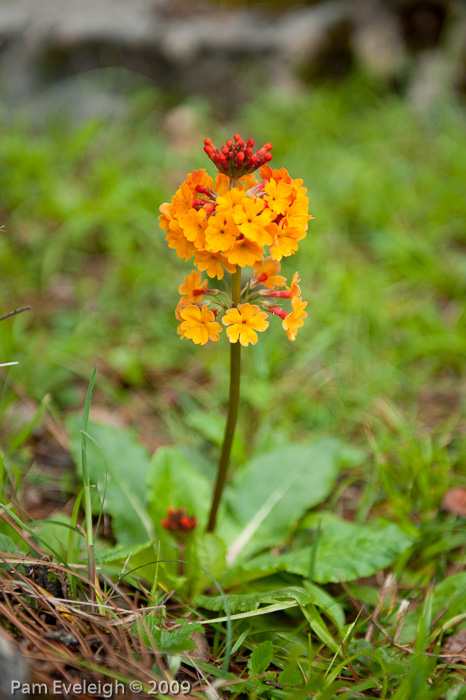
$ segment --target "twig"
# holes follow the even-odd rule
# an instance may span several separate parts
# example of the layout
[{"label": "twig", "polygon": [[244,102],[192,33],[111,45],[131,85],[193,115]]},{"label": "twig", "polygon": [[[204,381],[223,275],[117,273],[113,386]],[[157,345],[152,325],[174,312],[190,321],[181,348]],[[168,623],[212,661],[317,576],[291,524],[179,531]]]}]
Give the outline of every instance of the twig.
[{"label": "twig", "polygon": [[19,308],[12,311],[0,317],[0,321],[5,320],[18,314],[28,310],[31,310],[31,306],[26,306]]},{"label": "twig", "polygon": [[391,574],[388,574],[381,589],[379,601],[372,615],[365,637],[365,641],[371,642],[376,624],[378,620],[378,617],[388,596],[393,594],[396,583],[395,577]]},{"label": "twig", "polygon": [[[413,649],[408,646],[397,643],[384,627],[379,623],[377,618],[373,618],[371,621],[384,636],[392,646],[408,653],[414,653]],[[360,603],[355,599],[346,583],[340,579],[340,583],[358,612],[362,614],[369,619],[371,616],[363,604]]]}]

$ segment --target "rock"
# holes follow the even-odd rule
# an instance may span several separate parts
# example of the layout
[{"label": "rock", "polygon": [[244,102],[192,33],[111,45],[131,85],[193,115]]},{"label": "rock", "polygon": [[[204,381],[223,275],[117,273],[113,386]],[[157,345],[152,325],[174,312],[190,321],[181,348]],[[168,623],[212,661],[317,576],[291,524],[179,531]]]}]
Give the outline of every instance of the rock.
[{"label": "rock", "polygon": [[403,41],[401,24],[397,15],[389,11],[388,5],[381,0],[356,0],[351,7],[351,14],[353,26],[353,45],[358,60],[366,72],[380,78],[390,78],[394,76],[401,70],[406,59]]},{"label": "rock", "polygon": [[[59,0],[0,0],[0,76],[4,98],[15,103],[32,99],[44,101],[44,95],[52,93],[52,101],[83,110],[82,85],[73,76],[89,74],[100,78],[100,96],[89,91],[98,112],[112,112],[112,99],[106,102],[102,93],[108,93],[115,100],[135,78],[138,85],[145,80],[177,95],[200,94],[231,108],[278,80],[281,86],[289,75],[291,85],[295,80],[295,68],[312,59],[327,41],[329,29],[347,15],[346,3],[341,0],[329,0],[311,7],[290,8],[276,14],[259,8],[219,6],[211,3],[191,3],[173,0],[81,0],[69,4]],[[115,70],[111,90],[105,84],[109,70]]]},{"label": "rock", "polygon": [[[15,642],[4,632],[0,629],[0,698],[7,698],[11,696],[12,681],[19,681],[21,684],[26,683],[29,675],[27,662],[20,649],[19,645]],[[15,695],[19,696],[24,694],[17,690]]]},{"label": "rock", "polygon": [[189,149],[197,147],[199,143],[203,141],[203,138],[200,127],[198,110],[191,106],[186,104],[182,104],[169,110],[164,117],[163,125],[168,144],[174,149],[186,152]]},{"label": "rock", "polygon": [[443,648],[443,652],[446,658],[446,663],[451,664],[466,663],[466,629],[461,629],[448,638]]},{"label": "rock", "polygon": [[[452,13],[453,0],[318,0],[311,5],[286,4],[270,6],[226,5],[205,0],[78,0],[69,3],[59,0],[0,0],[0,78],[3,101],[11,105],[34,103],[45,110],[65,109],[79,120],[95,113],[110,117],[124,113],[126,94],[143,84],[156,85],[178,99],[194,94],[201,95],[216,103],[229,115],[239,102],[253,99],[270,87],[294,90],[304,82],[313,82],[322,78],[344,76],[356,62],[377,77],[392,77],[405,71],[405,54],[416,55],[423,51],[442,50],[442,31]],[[462,84],[465,69],[455,82]]]},{"label": "rock", "polygon": [[466,517],[466,487],[457,486],[449,489],[444,495],[442,503],[442,508],[447,511],[464,518]]},{"label": "rock", "polygon": [[210,648],[207,639],[204,634],[194,631],[190,638],[195,642],[195,648],[191,650],[185,652],[188,657],[194,660],[200,660],[198,661],[208,662],[210,655]]}]

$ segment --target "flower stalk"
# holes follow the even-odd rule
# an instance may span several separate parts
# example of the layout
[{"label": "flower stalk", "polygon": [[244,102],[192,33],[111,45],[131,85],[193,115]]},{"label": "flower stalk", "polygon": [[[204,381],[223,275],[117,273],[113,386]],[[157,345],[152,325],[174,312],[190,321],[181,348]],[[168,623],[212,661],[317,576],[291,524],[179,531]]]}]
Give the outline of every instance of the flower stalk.
[{"label": "flower stalk", "polygon": [[[207,532],[213,532],[215,528],[217,515],[227,475],[231,451],[236,425],[238,412],[240,391],[241,357],[241,344],[237,342],[230,344],[230,385],[229,394],[228,413],[223,443],[218,465],[217,475],[207,529]],[[237,307],[241,300],[241,268],[237,267],[236,271],[232,275],[232,296],[233,306]]]},{"label": "flower stalk", "polygon": [[[307,302],[302,300],[297,271],[290,282],[280,274],[281,259],[296,253],[300,241],[306,237],[309,219],[307,191],[301,179],[293,179],[285,169],[270,168],[272,144],[268,143],[255,151],[254,139],[244,140],[237,134],[219,149],[207,138],[204,143],[204,151],[217,169],[215,180],[203,169],[189,173],[170,201],[161,205],[160,227],[165,230],[167,243],[186,263],[194,256],[194,268],[179,287],[180,299],[175,310],[180,338],[201,345],[218,341],[224,328],[230,345],[230,383],[227,419],[207,528],[208,533],[214,531],[227,475],[238,414],[241,364],[241,346],[256,345],[259,335],[269,327],[269,319],[278,315],[289,339],[294,340],[307,315]],[[231,273],[231,297],[202,276],[204,271],[208,278],[222,280],[226,273]],[[283,301],[291,302],[291,311],[281,307]],[[241,277],[243,269],[245,280],[243,289]]]}]

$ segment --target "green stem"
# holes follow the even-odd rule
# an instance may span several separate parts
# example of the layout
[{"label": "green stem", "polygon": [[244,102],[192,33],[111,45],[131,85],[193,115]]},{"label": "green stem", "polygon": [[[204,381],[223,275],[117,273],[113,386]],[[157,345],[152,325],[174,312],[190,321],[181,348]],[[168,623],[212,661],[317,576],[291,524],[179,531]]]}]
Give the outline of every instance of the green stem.
[{"label": "green stem", "polygon": [[[241,354],[241,346],[239,342],[234,343],[230,343],[230,388],[229,395],[228,414],[223,443],[218,466],[217,476],[207,530],[207,532],[214,532],[218,510],[226,480],[232,444],[237,420],[240,390]],[[241,302],[241,268],[237,266],[235,273],[232,276],[232,297],[233,305],[236,306]]]},{"label": "green stem", "polygon": [[90,381],[86,397],[81,434],[82,477],[83,483],[83,496],[85,516],[85,524],[88,554],[88,565],[89,579],[91,583],[90,594],[90,599],[92,603],[95,599],[95,592],[94,587],[96,583],[96,573],[94,547],[94,538],[92,517],[91,486],[87,460],[86,437],[87,433],[92,394],[97,371],[97,367],[95,367]]}]

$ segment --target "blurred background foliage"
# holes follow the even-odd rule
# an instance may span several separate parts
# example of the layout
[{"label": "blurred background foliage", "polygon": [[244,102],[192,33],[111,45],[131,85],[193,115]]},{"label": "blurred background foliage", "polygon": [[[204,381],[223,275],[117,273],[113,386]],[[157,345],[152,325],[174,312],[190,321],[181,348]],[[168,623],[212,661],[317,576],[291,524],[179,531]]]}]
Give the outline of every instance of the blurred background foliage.
[{"label": "blurred background foliage", "polygon": [[[92,81],[111,81],[124,108],[79,117],[62,103],[40,114],[24,107],[1,111],[0,221],[6,226],[0,237],[1,312],[29,303],[32,311],[0,325],[0,359],[20,361],[8,374],[1,398],[8,420],[2,422],[3,433],[24,419],[16,404],[18,390],[39,402],[48,393],[52,412],[81,410],[92,366],[99,366],[93,416],[118,423],[136,425],[144,442],[152,448],[170,442],[214,452],[221,437],[228,378],[225,340],[202,348],[178,339],[174,314],[178,287],[191,268],[170,251],[157,224],[158,206],[170,198],[188,171],[210,165],[201,148],[206,135],[219,142],[237,132],[274,145],[274,166],[284,166],[307,185],[314,219],[297,255],[283,261],[282,271],[289,277],[298,268],[309,316],[294,345],[289,343],[278,320],[244,356],[243,406],[235,459],[288,439],[321,434],[341,435],[366,451],[373,451],[380,470],[396,467],[400,483],[411,486],[427,465],[431,470],[431,482],[418,485],[426,503],[437,503],[448,468],[458,469],[457,480],[466,483],[464,405],[466,329],[464,301],[466,289],[466,129],[464,106],[456,93],[444,90],[419,109],[392,81],[356,67],[342,80],[321,79],[315,86],[284,90],[264,84],[251,98],[228,108],[197,94],[178,97],[140,76],[128,90],[126,70],[103,68],[92,73]],[[65,83],[79,82],[79,96],[86,102],[85,82],[79,74]]]}]

